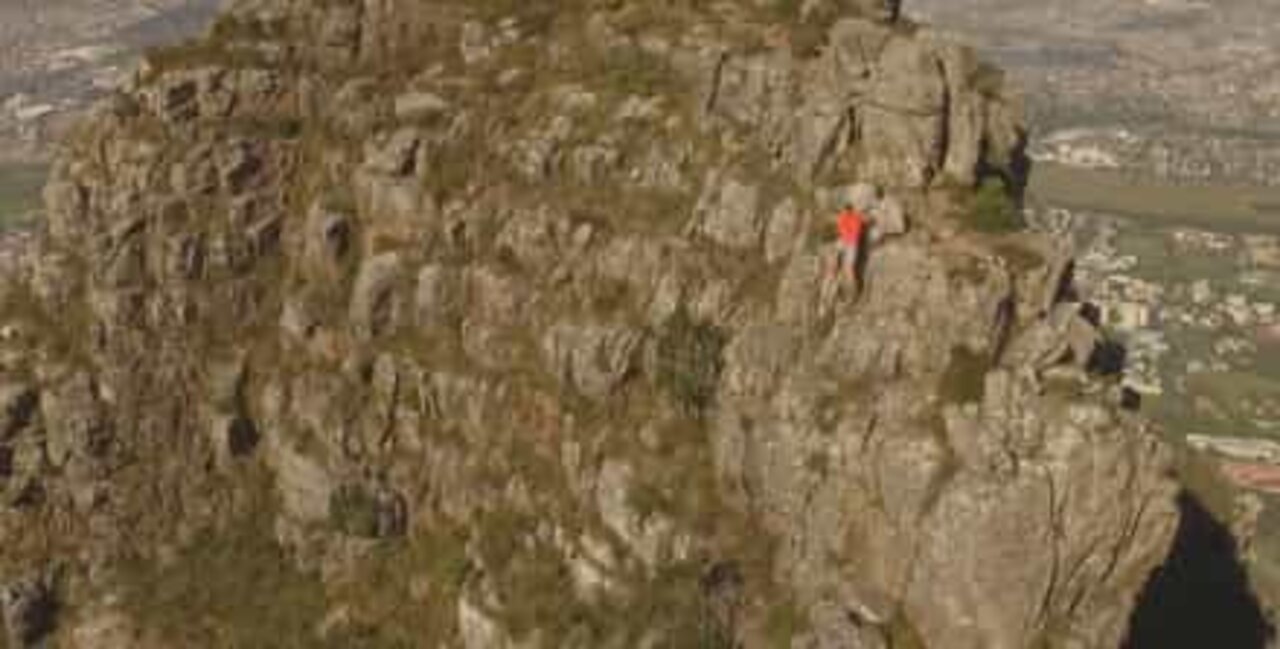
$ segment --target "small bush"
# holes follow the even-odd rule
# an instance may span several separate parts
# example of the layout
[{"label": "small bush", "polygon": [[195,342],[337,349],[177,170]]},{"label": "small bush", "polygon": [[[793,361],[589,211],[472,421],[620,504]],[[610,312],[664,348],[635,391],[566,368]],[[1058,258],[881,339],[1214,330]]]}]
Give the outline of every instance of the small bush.
[{"label": "small bush", "polygon": [[970,78],[970,83],[980,94],[989,99],[998,97],[1003,93],[1005,85],[1005,72],[998,67],[986,62],[980,62],[974,70]]},{"label": "small bush", "polygon": [[723,349],[726,342],[724,334],[713,324],[694,322],[682,306],[663,325],[658,339],[657,360],[657,379],[659,386],[669,394],[687,415],[699,416],[713,403],[723,365]]},{"label": "small bush", "polygon": [[669,88],[676,77],[668,63],[659,57],[638,48],[626,48],[608,52],[602,59],[603,66],[597,70],[600,84],[621,94],[652,95]]},{"label": "small bush", "polygon": [[167,563],[139,557],[119,567],[123,609],[145,628],[165,639],[161,646],[276,647],[282,649],[320,646],[313,634],[326,612],[324,585],[316,577],[295,571],[288,553],[275,542],[272,512],[262,508],[218,528],[204,531]]},{"label": "small bush", "polygon": [[379,505],[375,496],[367,488],[357,484],[342,485],[331,494],[329,506],[330,523],[335,528],[345,534],[363,538],[376,538],[379,532]]},{"label": "small bush", "polygon": [[940,395],[947,403],[973,403],[982,401],[985,393],[985,377],[989,364],[983,356],[962,345],[957,345],[952,349],[949,363],[943,374],[939,388]]},{"label": "small bush", "polygon": [[793,638],[798,635],[805,629],[806,625],[803,613],[793,599],[789,598],[769,608],[766,620],[766,635],[768,639],[768,647],[786,647],[791,646]]},{"label": "small bush", "polygon": [[972,228],[980,232],[997,233],[1016,231],[1026,227],[1019,204],[1011,195],[1003,179],[996,177],[991,177],[982,181],[965,214],[965,220]]}]

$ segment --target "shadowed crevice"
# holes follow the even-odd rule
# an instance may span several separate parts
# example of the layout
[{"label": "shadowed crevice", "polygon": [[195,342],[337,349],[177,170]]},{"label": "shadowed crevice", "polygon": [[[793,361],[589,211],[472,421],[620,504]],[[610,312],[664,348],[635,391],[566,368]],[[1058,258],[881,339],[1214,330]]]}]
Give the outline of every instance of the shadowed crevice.
[{"label": "shadowed crevice", "polygon": [[1180,521],[1173,546],[1165,563],[1154,572],[1141,594],[1130,621],[1129,635],[1124,645],[1125,649],[1264,649],[1274,635],[1274,630],[1252,590],[1235,541],[1228,529],[1218,521],[1188,492],[1179,495]]}]

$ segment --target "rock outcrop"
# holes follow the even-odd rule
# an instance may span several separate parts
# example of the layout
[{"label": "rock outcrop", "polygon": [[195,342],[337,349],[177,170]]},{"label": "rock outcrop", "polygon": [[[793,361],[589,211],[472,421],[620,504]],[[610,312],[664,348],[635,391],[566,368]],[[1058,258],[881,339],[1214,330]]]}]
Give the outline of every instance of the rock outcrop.
[{"label": "rock outcrop", "polygon": [[[1120,646],[1136,594],[1167,552],[1177,520],[1168,453],[1143,419],[1125,410],[1082,355],[1100,339],[1078,308],[1063,304],[1057,247],[1037,235],[974,230],[971,189],[994,176],[1015,195],[1025,172],[1017,104],[969,51],[899,17],[899,2],[572,2],[559,5],[411,0],[240,0],[202,41],[152,53],[140,72],[71,137],[47,187],[47,227],[22,276],[4,291],[0,403],[5,571],[56,560],[64,566],[68,643],[106,624],[130,646],[261,646],[261,611],[239,619],[235,604],[186,611],[241,577],[246,591],[279,590],[269,605],[291,607],[270,634],[313,647],[365,641],[472,648],[609,646],[1031,648]],[[828,277],[828,211],[854,197],[877,218],[859,295]],[[184,577],[215,582],[184,590]]]}]

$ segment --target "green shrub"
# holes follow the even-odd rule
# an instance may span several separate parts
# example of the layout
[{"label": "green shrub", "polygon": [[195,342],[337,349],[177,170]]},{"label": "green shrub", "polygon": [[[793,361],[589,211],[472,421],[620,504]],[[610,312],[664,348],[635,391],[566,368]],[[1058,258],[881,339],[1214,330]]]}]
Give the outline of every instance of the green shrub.
[{"label": "green shrub", "polygon": [[964,346],[958,345],[952,349],[949,363],[941,379],[939,389],[940,395],[946,403],[972,403],[981,401],[985,393],[985,377],[989,364],[986,358]]},{"label": "green shrub", "polygon": [[622,48],[609,52],[601,58],[601,64],[596,71],[600,85],[621,94],[652,95],[669,88],[676,77],[668,62],[658,56],[638,48]]},{"label": "green shrub", "polygon": [[658,338],[656,378],[660,387],[667,392],[687,415],[699,416],[713,403],[723,365],[723,349],[726,342],[724,334],[715,325],[693,321],[685,308],[681,307],[663,324]]},{"label": "green shrub", "polygon": [[169,562],[140,557],[121,566],[122,606],[143,627],[162,636],[167,646],[275,647],[285,649],[319,646],[314,631],[326,612],[324,587],[317,577],[296,572],[287,553],[273,539],[273,515],[264,507],[220,527],[201,532]]},{"label": "green shrub", "polygon": [[965,220],[974,229],[981,232],[996,233],[1016,231],[1022,229],[1025,225],[1020,206],[1010,193],[1003,179],[995,176],[983,180],[965,212]]},{"label": "green shrub", "polygon": [[330,524],[336,529],[347,535],[365,538],[374,538],[378,536],[379,528],[378,522],[379,514],[379,506],[375,496],[364,486],[357,484],[348,484],[340,487],[331,494],[329,505]]},{"label": "green shrub", "polygon": [[803,613],[793,599],[789,598],[769,608],[766,620],[766,633],[769,647],[787,647],[791,646],[793,638],[801,633],[806,626]]}]

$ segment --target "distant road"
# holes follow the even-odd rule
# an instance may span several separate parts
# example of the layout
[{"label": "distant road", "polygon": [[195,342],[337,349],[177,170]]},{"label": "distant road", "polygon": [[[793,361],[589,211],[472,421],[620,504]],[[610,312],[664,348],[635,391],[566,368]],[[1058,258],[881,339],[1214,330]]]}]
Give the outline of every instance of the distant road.
[{"label": "distant road", "polygon": [[1053,206],[1164,221],[1221,230],[1264,232],[1280,232],[1280,187],[1270,187],[1222,184],[1172,184],[1117,170],[1090,169],[1053,163],[1035,163],[1027,198],[1032,205]]}]

